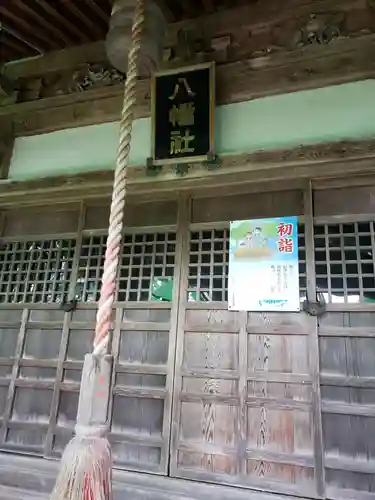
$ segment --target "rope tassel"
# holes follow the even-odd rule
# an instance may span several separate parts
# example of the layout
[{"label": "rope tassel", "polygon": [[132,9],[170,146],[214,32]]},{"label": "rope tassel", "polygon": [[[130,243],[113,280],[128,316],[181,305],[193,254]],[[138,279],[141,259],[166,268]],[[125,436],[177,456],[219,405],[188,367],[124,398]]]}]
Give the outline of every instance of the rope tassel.
[{"label": "rope tassel", "polygon": [[86,355],[83,369],[75,435],[66,448],[63,454],[59,473],[50,500],[112,500],[112,463],[110,445],[107,439],[108,427],[107,413],[110,396],[112,367],[113,359],[107,353],[110,342],[113,303],[115,299],[116,283],[123,226],[123,218],[126,190],[126,170],[130,148],[134,110],[136,102],[136,87],[138,75],[137,65],[140,53],[142,36],[144,28],[145,12],[144,0],[136,0],[132,29],[132,44],[128,56],[128,68],[125,86],[119,143],[114,179],[107,244],[102,281],[101,293],[97,314],[93,353]]},{"label": "rope tassel", "polygon": [[111,461],[111,453],[108,441],[105,437],[85,434],[81,435],[76,435],[69,443],[64,452],[59,473],[52,496],[52,500],[112,500]]},{"label": "rope tassel", "polygon": [[52,495],[50,500],[112,500],[111,479],[112,463],[110,446],[107,439],[108,425],[107,417],[113,361],[113,357],[108,355],[98,358],[90,353],[85,356],[82,375],[81,388],[78,407],[77,422],[75,429],[75,435],[66,448],[63,455],[60,469]]}]

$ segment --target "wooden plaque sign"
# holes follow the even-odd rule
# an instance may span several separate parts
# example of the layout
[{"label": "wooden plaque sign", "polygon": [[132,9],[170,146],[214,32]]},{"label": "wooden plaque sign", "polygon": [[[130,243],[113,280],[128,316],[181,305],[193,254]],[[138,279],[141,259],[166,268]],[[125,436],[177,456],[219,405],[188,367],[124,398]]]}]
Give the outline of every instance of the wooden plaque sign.
[{"label": "wooden plaque sign", "polygon": [[213,154],[214,144],[215,77],[214,72],[214,63],[209,63],[156,73],[152,79],[152,161],[154,165],[205,161],[210,153]]}]

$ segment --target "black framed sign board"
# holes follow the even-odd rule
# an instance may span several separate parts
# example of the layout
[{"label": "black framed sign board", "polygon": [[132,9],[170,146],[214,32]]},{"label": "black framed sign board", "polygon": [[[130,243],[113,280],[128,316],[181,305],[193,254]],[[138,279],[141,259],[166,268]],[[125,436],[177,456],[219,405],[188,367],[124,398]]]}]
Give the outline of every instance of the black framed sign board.
[{"label": "black framed sign board", "polygon": [[215,68],[214,63],[208,63],[155,73],[152,79],[152,161],[154,165],[161,165],[171,163],[191,163],[207,160],[208,155],[214,153],[214,121],[215,99]]}]

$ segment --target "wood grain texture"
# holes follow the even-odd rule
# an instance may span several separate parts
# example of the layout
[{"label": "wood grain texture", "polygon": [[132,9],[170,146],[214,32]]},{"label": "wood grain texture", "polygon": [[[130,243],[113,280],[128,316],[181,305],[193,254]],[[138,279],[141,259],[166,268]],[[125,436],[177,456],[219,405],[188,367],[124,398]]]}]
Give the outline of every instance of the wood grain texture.
[{"label": "wood grain texture", "polygon": [[[226,485],[246,487],[249,499],[253,488],[312,498],[327,498],[372,499],[374,495],[375,415],[374,407],[375,389],[375,313],[372,304],[361,304],[362,310],[352,310],[350,304],[338,304],[342,310],[329,310],[320,318],[317,331],[316,319],[301,313],[237,313],[228,311],[226,302],[187,302],[190,237],[201,223],[193,222],[194,211],[189,193],[184,193],[179,202],[173,302],[130,302],[118,304],[113,348],[115,356],[111,442],[117,467],[163,475],[169,473],[177,477],[221,484],[220,496]],[[95,304],[79,304],[61,331],[64,315],[57,304],[10,304],[0,307],[0,353],[6,352],[0,360],[0,407],[6,410],[1,418],[6,427],[8,449],[42,455],[44,451],[57,458],[71,435],[76,413],[83,356],[90,346],[96,308]],[[308,294],[315,299],[312,184],[302,183],[301,188],[284,192],[285,204],[304,216]],[[216,226],[227,227],[229,214],[233,217],[234,192],[229,190],[227,200],[200,199],[204,231],[217,236]],[[284,199],[273,190],[260,195],[240,188],[237,203],[246,205],[246,213],[241,206],[237,213],[254,218],[258,209],[250,207],[252,199],[257,199],[256,205],[282,203]],[[106,206],[97,199],[90,206],[91,222],[85,226],[87,234],[102,234],[104,221],[95,225],[95,208]],[[29,227],[26,223],[35,211],[14,211],[14,227]],[[361,197],[354,191],[356,212],[369,206],[370,195]],[[159,221],[171,222],[163,201],[159,204]],[[32,402],[38,420],[33,421],[25,415]],[[24,332],[15,344],[13,334],[19,330],[23,314]],[[83,210],[78,230],[73,230],[79,241],[84,225]],[[323,191],[327,197],[338,186],[328,184]],[[157,214],[153,213],[156,230],[160,231]],[[336,154],[346,154],[347,150],[341,145]],[[43,335],[49,335],[49,343],[42,343]],[[305,192],[302,208],[300,192],[303,188]],[[58,222],[63,229],[66,224],[64,217]],[[105,209],[97,217],[105,221]],[[134,234],[142,233],[145,227],[138,227]],[[15,402],[16,418],[10,416]],[[340,202],[336,193],[332,207]],[[60,399],[60,408],[56,409],[57,393]],[[240,491],[233,487],[233,499]],[[0,466],[0,482],[5,474]],[[3,335],[7,335],[8,343],[3,343]],[[200,490],[203,484],[193,484]]]},{"label": "wood grain texture", "polygon": [[[318,495],[324,498],[326,486],[324,463],[324,458],[321,398],[320,373],[319,343],[318,334],[318,326],[316,318],[310,316],[311,330],[309,340],[310,366],[311,366],[312,384],[313,421],[314,443],[315,478]],[[304,192],[304,216],[306,259],[307,301],[316,302],[316,275],[314,231],[314,205],[312,185],[310,180],[306,185]]]},{"label": "wood grain texture", "polygon": [[[331,312],[321,319],[319,326],[319,338],[321,362],[321,383],[325,458],[327,489],[328,495],[333,490],[335,497],[340,494],[344,499],[357,490],[356,498],[370,498],[374,494],[374,470],[375,442],[373,438],[375,426],[374,399],[375,395],[373,382],[375,375],[375,366],[374,362],[375,344],[374,338],[368,335],[368,330],[373,330],[375,315],[371,312]],[[354,458],[359,461],[357,466],[354,462]]]},{"label": "wood grain texture", "polygon": [[[172,473],[178,477],[265,489],[286,493],[307,492],[311,496],[319,496],[315,476],[312,374],[310,362],[309,341],[315,323],[303,314],[249,313],[228,312],[226,303],[203,303],[185,302],[181,308],[177,341],[178,351],[175,392],[174,430],[171,463]],[[215,227],[215,221],[230,220],[235,201],[203,200],[196,212],[205,222],[205,227]],[[296,202],[292,211],[301,211],[301,196],[292,192],[284,195],[284,202],[289,194]],[[273,194],[264,195],[263,205],[271,202]],[[219,209],[220,216],[206,219],[207,215]],[[237,203],[248,207],[249,203],[243,202],[237,199]],[[186,294],[186,282],[180,294]],[[255,198],[250,196],[248,202],[253,202]]]},{"label": "wood grain texture", "polygon": [[[347,0],[318,0],[320,2],[287,0],[281,13],[276,0],[272,0],[227,10],[180,23],[172,23],[167,30],[164,67],[172,67],[214,59],[218,64],[218,103],[237,102],[276,94],[374,77],[375,68],[373,59],[375,24],[372,4],[358,0],[353,3]],[[98,43],[46,55],[32,60],[6,65],[5,72],[7,77],[16,81],[21,90],[18,95],[19,100],[34,99],[20,104],[1,106],[0,113],[4,116],[12,116],[16,135],[40,133],[63,128],[117,120],[121,109],[122,87],[109,77],[83,91],[79,74],[87,75],[93,66],[108,67],[103,44]],[[148,79],[139,83],[137,116],[147,116],[150,111],[150,92]],[[180,42],[187,39],[185,46]]]}]

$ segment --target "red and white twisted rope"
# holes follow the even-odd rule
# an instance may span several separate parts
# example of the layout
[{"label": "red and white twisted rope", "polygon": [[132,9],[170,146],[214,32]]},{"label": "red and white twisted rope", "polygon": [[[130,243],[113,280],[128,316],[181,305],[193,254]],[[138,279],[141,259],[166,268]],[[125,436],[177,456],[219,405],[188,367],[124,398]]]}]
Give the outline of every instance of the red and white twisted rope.
[{"label": "red and white twisted rope", "polygon": [[93,354],[100,356],[106,354],[109,340],[109,335],[112,324],[112,312],[116,289],[116,279],[118,268],[123,226],[123,217],[127,184],[126,173],[131,143],[133,118],[136,101],[136,90],[138,74],[138,60],[140,52],[145,18],[145,11],[144,0],[136,0],[132,31],[131,47],[128,56],[128,70],[125,85],[123,107],[120,125],[119,144],[117,155],[110,214],[109,225],[100,298],[97,312]]}]

